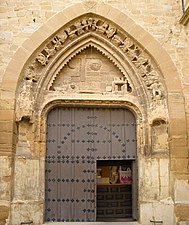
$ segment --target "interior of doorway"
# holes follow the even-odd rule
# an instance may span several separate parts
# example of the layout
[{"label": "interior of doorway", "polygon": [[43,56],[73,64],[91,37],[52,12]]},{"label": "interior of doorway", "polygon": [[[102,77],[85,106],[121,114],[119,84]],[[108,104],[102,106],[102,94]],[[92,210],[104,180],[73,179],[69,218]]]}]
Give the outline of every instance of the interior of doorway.
[{"label": "interior of doorway", "polygon": [[135,165],[135,160],[98,160],[97,162],[96,177],[97,181],[96,192],[96,221],[101,222],[113,222],[132,221],[136,220],[135,215],[136,207],[135,203],[136,199],[135,187],[136,179],[134,175],[136,173],[134,165]]}]

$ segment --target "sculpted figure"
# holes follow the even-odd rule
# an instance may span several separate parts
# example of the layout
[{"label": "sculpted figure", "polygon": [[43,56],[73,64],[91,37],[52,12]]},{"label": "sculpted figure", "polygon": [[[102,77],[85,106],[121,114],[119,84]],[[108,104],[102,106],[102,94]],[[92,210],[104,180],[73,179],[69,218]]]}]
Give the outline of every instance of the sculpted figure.
[{"label": "sculpted figure", "polygon": [[146,70],[146,65],[148,65],[148,59],[146,58],[141,54],[140,53],[139,58],[138,56],[136,63],[135,61],[135,65],[141,69],[141,71],[145,72],[144,73],[148,72]]},{"label": "sculpted figure", "polygon": [[35,71],[35,68],[33,64],[32,63],[29,67],[28,65],[28,68],[26,68],[24,77],[25,77],[26,80],[32,80],[33,82],[37,82],[40,76],[40,74]]},{"label": "sculpted figure", "polygon": [[105,34],[106,30],[107,29],[109,25],[108,24],[104,22],[102,25],[97,26],[97,32],[102,33],[100,34]]},{"label": "sculpted figure", "polygon": [[114,43],[115,44],[118,46],[120,46],[123,42],[122,38],[117,34],[115,34],[112,38],[112,40]]},{"label": "sculpted figure", "polygon": [[158,79],[155,73],[155,72],[152,71],[152,72],[147,75],[147,79],[146,83],[147,87],[151,86],[153,84],[158,82]]},{"label": "sculpted figure", "polygon": [[87,31],[93,30],[92,31],[96,30],[96,23],[94,19],[93,18],[89,18],[87,19],[83,19],[81,22],[82,25],[84,30]]},{"label": "sculpted figure", "polygon": [[93,18],[89,18],[87,21],[87,30],[92,30],[92,31],[96,30],[96,22]]},{"label": "sculpted figure", "polygon": [[63,34],[55,36],[53,40],[52,41],[53,45],[54,43],[54,47],[56,50],[60,50],[61,49],[63,44],[66,40],[67,38],[67,34],[64,32]]},{"label": "sculpted figure", "polygon": [[32,80],[24,80],[24,81],[20,89],[20,92],[18,98],[17,104],[17,108],[16,112],[17,114],[17,118],[20,119],[24,116],[30,116],[32,115],[33,105],[33,97],[31,91],[32,93]]},{"label": "sculpted figure", "polygon": [[132,40],[130,38],[126,37],[124,41],[123,40],[122,45],[118,46],[122,49],[123,52],[127,52],[128,51],[128,47],[129,48],[134,44]]},{"label": "sculpted figure", "polygon": [[160,83],[153,83],[150,87],[150,88],[152,95],[152,99],[157,100],[161,100],[163,96],[163,92],[162,87]]},{"label": "sculpted figure", "polygon": [[20,92],[20,108],[26,108],[24,109],[30,108],[31,104],[31,97],[30,99],[31,94],[32,84],[32,80],[29,80],[25,81],[22,88]]},{"label": "sculpted figure", "polygon": [[144,61],[138,60],[135,64],[139,63],[138,64],[138,66],[141,72],[141,74],[145,74],[149,75],[151,73],[152,75],[151,71],[152,73],[152,68],[151,64],[150,64],[148,59],[144,59]]},{"label": "sculpted figure", "polygon": [[77,36],[76,31],[78,30],[74,29],[71,29],[71,27],[68,27],[66,31],[68,34],[68,35],[71,39],[75,39]]},{"label": "sculpted figure", "polygon": [[109,26],[107,30],[106,29],[106,34],[108,38],[112,38],[114,35],[116,31],[116,29],[114,28]]},{"label": "sculpted figure", "polygon": [[81,22],[82,25],[84,30],[87,31],[89,31],[90,27],[89,28],[88,20],[86,19],[82,19]]},{"label": "sculpted figure", "polygon": [[142,53],[141,52],[137,46],[133,45],[133,47],[128,49],[127,54],[127,56],[137,65],[138,62],[139,64],[138,60],[138,56]]},{"label": "sculpted figure", "polygon": [[48,59],[56,54],[56,50],[52,48],[52,49],[47,47],[47,45],[44,49],[44,51],[46,54],[46,58]]},{"label": "sculpted figure", "polygon": [[84,33],[85,32],[83,28],[84,28],[81,22],[79,21],[75,23],[76,31],[76,32],[78,36]]},{"label": "sculpted figure", "polygon": [[47,65],[49,61],[47,57],[42,53],[39,53],[36,59],[39,63],[42,63],[40,64],[44,66]]}]

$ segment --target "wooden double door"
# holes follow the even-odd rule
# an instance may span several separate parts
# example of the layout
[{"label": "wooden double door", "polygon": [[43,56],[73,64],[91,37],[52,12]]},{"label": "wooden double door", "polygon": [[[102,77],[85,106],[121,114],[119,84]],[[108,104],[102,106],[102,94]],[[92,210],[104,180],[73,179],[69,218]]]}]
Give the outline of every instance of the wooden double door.
[{"label": "wooden double door", "polygon": [[45,185],[45,220],[57,222],[75,222],[96,221],[96,165],[98,160],[136,160],[136,121],[135,117],[131,111],[127,109],[117,108],[105,108],[67,107],[57,107],[50,111],[47,118],[46,152]]}]

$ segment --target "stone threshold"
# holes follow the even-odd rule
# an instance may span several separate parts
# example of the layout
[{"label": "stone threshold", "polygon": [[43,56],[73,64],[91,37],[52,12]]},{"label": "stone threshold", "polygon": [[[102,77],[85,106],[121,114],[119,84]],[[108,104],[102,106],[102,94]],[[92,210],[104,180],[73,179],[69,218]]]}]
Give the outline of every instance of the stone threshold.
[{"label": "stone threshold", "polygon": [[140,225],[139,223],[135,221],[136,222],[54,222],[44,223],[44,225],[64,225],[62,224],[67,225]]}]

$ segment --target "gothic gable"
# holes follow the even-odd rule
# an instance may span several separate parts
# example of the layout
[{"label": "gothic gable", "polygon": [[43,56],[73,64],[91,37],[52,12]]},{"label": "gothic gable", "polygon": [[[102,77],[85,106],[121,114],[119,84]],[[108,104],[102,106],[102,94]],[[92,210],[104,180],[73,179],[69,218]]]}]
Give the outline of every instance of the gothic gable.
[{"label": "gothic gable", "polygon": [[[43,104],[46,95],[48,95],[47,99],[50,99],[49,94],[53,91],[59,91],[63,94],[72,92],[81,93],[94,93],[107,94],[119,92],[119,94],[128,93],[138,97],[139,102],[148,107],[154,108],[161,106],[161,111],[166,103],[166,92],[161,72],[152,57],[145,50],[144,46],[141,46],[120,27],[110,21],[95,14],[90,13],[75,19],[64,26],[46,41],[32,56],[22,72],[22,77],[17,94],[17,120],[19,120],[24,116],[31,117],[32,111],[37,111],[39,105]],[[28,99],[27,108],[23,103],[23,90]],[[106,70],[104,62],[108,60],[112,63],[109,63],[110,68]],[[97,55],[92,58],[90,55],[90,48]]]}]

